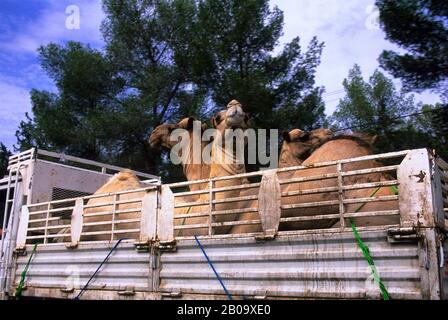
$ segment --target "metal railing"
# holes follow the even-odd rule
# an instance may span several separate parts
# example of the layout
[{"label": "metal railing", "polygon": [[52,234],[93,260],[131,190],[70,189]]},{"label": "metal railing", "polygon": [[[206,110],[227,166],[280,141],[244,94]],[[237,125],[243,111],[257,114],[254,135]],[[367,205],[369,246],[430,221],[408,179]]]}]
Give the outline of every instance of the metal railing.
[{"label": "metal railing", "polygon": [[[150,192],[157,192],[158,186],[149,187],[103,194],[98,194],[82,197],[52,201],[28,205],[22,208],[22,235],[19,234],[18,246],[26,244],[38,243],[47,244],[64,242],[95,241],[114,241],[124,237],[134,239],[138,239],[141,231],[140,226],[144,195]],[[74,232],[73,229],[80,230],[80,232]]]},{"label": "metal railing", "polygon": [[448,163],[441,159],[442,158],[437,158],[436,161],[440,173],[442,192],[443,202],[444,206],[445,218],[448,219]]},{"label": "metal railing", "polygon": [[[428,152],[424,149],[418,149],[317,163],[310,166],[297,166],[194,181],[189,181],[101,195],[47,202],[27,206],[29,218],[26,225],[25,243],[36,241],[44,243],[76,241],[112,241],[124,236],[133,239],[158,239],[165,242],[176,239],[191,238],[195,235],[204,237],[271,236],[276,233],[283,234],[331,233],[350,230],[353,221],[359,230],[376,230],[394,227],[407,227],[418,220],[417,213],[425,204],[411,200],[425,196],[431,186],[431,179],[426,179],[423,185],[419,173],[426,170],[430,177]],[[442,174],[445,204],[447,199],[447,164],[442,160],[439,164]]]},{"label": "metal railing", "polygon": [[[224,183],[239,182],[243,179],[263,180],[263,176],[268,173],[276,176],[280,187],[280,203],[281,215],[279,219],[280,233],[287,233],[299,231],[304,233],[328,230],[334,232],[335,223],[339,222],[338,227],[344,229],[350,227],[348,219],[368,218],[372,219],[392,217],[397,218],[390,225],[397,226],[400,222],[400,214],[398,206],[399,195],[390,192],[390,187],[398,187],[397,170],[401,161],[410,151],[396,152],[341,160],[316,163],[312,167],[300,166],[277,169],[197,181],[176,183],[167,185],[173,191],[174,203],[174,234],[177,239],[192,237],[192,234],[207,236],[230,236],[241,233],[249,235],[256,235],[263,232],[262,219],[259,208],[260,197],[276,199],[277,195],[267,193],[261,182],[254,182],[242,185],[218,186]],[[355,210],[373,203],[387,204],[386,209],[370,210]],[[203,190],[187,192],[183,190],[195,184],[202,184]],[[365,162],[387,160],[388,164],[371,167]],[[344,169],[358,163],[359,170]],[[372,194],[378,189],[384,189],[381,195]],[[360,196],[356,192],[365,194]]]}]

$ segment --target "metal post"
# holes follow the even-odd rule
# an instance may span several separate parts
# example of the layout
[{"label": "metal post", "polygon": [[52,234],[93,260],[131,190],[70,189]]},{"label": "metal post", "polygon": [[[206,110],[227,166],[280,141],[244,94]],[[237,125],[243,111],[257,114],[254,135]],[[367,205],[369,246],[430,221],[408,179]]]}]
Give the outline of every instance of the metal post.
[{"label": "metal post", "polygon": [[210,180],[209,183],[209,221],[209,227],[208,234],[211,235],[213,234],[213,229],[212,225],[213,221],[213,180]]},{"label": "metal post", "polygon": [[337,166],[338,182],[338,192],[339,208],[340,220],[341,230],[345,229],[345,223],[344,214],[345,210],[343,200],[344,200],[343,189],[342,164],[341,162],[338,162]]},{"label": "metal post", "polygon": [[111,227],[111,241],[115,240],[114,239],[115,223],[115,218],[116,208],[117,204],[116,204],[118,196],[118,194],[116,194],[114,195],[113,206],[112,216]]}]

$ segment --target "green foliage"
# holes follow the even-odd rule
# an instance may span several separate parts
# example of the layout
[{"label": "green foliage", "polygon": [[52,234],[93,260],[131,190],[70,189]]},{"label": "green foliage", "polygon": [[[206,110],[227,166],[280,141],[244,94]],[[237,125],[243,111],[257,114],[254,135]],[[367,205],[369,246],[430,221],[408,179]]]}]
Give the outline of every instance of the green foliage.
[{"label": "green foliage", "polygon": [[[431,110],[441,106],[423,106],[415,102],[413,95],[406,95],[403,91],[399,92],[395,87],[392,81],[386,77],[380,71],[376,70],[368,82],[364,81],[359,65],[355,65],[350,71],[348,77],[343,83],[347,95],[342,99],[332,117],[335,127],[340,130],[348,129],[378,137],[376,141],[375,146],[379,152],[387,152],[412,148],[419,148],[432,147],[443,153],[446,149],[446,138],[441,125],[438,126]],[[426,112],[418,116],[405,117],[405,115],[420,113],[420,109]]]},{"label": "green foliage", "polygon": [[0,142],[0,178],[1,178],[7,173],[8,159],[10,155],[11,157],[11,153],[4,144]]},{"label": "green foliage", "polygon": [[448,2],[443,0],[377,0],[375,4],[379,7],[381,24],[386,34],[386,38],[406,50],[405,54],[392,51],[384,51],[380,58],[381,66],[392,73],[396,77],[401,78],[406,88],[411,89],[435,89],[446,95],[448,82]]},{"label": "green foliage", "polygon": [[[278,55],[272,55],[283,29],[283,12],[276,7],[270,10],[268,0],[238,0],[230,1],[210,0],[200,2],[198,18],[199,29],[197,31],[199,44],[193,49],[199,51],[200,62],[195,70],[195,76],[199,78],[198,83],[209,88],[213,99],[219,105],[224,105],[230,100],[235,98],[245,105],[252,117],[256,127],[273,128],[290,128],[294,127],[309,128],[320,124],[324,117],[324,108],[321,98],[322,89],[314,88],[314,79],[316,67],[319,63],[323,45],[314,38],[310,43],[307,51],[302,52],[298,37],[285,45]],[[301,116],[308,111],[308,118]]]}]

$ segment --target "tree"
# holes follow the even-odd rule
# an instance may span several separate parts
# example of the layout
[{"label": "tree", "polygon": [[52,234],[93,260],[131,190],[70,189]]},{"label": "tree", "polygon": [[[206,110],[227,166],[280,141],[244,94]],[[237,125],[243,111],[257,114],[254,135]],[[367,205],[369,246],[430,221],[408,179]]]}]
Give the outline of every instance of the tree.
[{"label": "tree", "polygon": [[0,142],[0,179],[5,175],[7,174],[8,159],[11,154],[11,153],[4,144]]},{"label": "tree", "polygon": [[287,44],[279,54],[274,55],[274,50],[277,46],[283,29],[283,12],[276,7],[270,9],[268,0],[236,0],[230,1],[209,0],[200,2],[198,12],[198,22],[196,31],[198,44],[194,48],[195,57],[199,57],[198,63],[193,65],[197,82],[208,88],[214,102],[219,105],[224,105],[231,99],[235,98],[245,105],[252,117],[255,126],[265,128],[287,128],[298,127],[306,129],[320,125],[324,119],[324,105],[321,99],[323,89],[314,87],[316,67],[319,63],[323,45],[313,38],[308,47],[308,51],[302,52],[298,36]]},{"label": "tree", "polygon": [[388,50],[383,52],[380,57],[381,66],[403,81],[405,88],[413,90],[434,89],[446,95],[448,83],[448,2],[443,0],[377,0],[375,4],[379,7],[381,25],[386,34],[386,38],[407,51],[403,54]]},{"label": "tree", "polygon": [[414,117],[405,117],[405,115],[417,113],[421,106],[415,102],[413,95],[406,95],[403,90],[399,91],[395,88],[394,83],[377,69],[367,82],[364,81],[360,67],[356,64],[349,72],[348,78],[342,82],[347,95],[341,99],[332,117],[333,122],[339,130],[348,129],[355,132],[359,132],[378,137],[375,144],[379,152],[387,152],[412,148],[428,147],[434,139],[422,127],[417,125]]},{"label": "tree", "polygon": [[423,111],[415,118],[415,125],[419,131],[426,135],[427,141],[426,147],[433,149],[444,159],[448,159],[448,105],[443,105],[438,103],[434,105],[423,105],[421,109]]},{"label": "tree", "polygon": [[250,112],[256,127],[275,128],[299,127],[306,129],[320,125],[324,119],[324,106],[321,96],[323,89],[314,86],[315,70],[319,62],[323,44],[314,39],[303,53],[297,37],[278,54],[274,54],[283,26],[283,14],[278,8],[270,9],[268,0],[171,0],[102,0],[105,17],[101,27],[105,42],[105,50],[95,50],[86,45],[70,41],[65,46],[53,44],[39,48],[39,56],[44,69],[55,82],[58,93],[32,90],[32,113],[22,122],[16,135],[19,149],[35,146],[163,175],[168,181],[179,180],[181,171],[172,170],[166,155],[150,148],[147,139],[154,127],[165,122],[175,122],[190,115],[206,121],[218,109],[222,108],[232,99],[239,99]]},{"label": "tree", "polygon": [[76,42],[68,42],[66,46],[51,44],[39,48],[39,55],[43,68],[55,83],[58,90],[58,94],[45,91],[31,90],[31,97],[33,117],[27,116],[26,121],[22,121],[16,135],[19,149],[23,150],[33,146],[73,154],[78,156],[96,160],[105,158],[108,142],[116,136],[114,119],[118,118],[118,105],[114,98],[121,91],[121,79],[115,76],[109,64],[100,52]]}]

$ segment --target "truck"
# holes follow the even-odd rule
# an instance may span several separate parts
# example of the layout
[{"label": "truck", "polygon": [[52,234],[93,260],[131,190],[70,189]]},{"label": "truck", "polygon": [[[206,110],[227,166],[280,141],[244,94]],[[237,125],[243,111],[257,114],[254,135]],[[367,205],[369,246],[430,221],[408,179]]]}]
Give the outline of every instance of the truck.
[{"label": "truck", "polygon": [[[439,300],[448,299],[448,164],[431,150],[415,149],[312,164],[314,168],[332,167],[331,173],[296,178],[293,173],[308,168],[303,166],[264,170],[226,177],[166,184],[159,177],[135,171],[145,186],[139,189],[114,192],[102,196],[93,193],[121,168],[44,150],[32,149],[10,157],[7,177],[0,181],[4,209],[1,244],[1,299],[10,299],[19,293],[22,297],[68,299],[154,299],[385,299],[424,299]],[[320,208],[329,205],[340,209],[331,216],[342,221],[338,226],[293,230],[281,228],[284,223],[328,219],[328,215],[285,217],[281,212],[297,208]],[[285,186],[304,181],[315,181],[321,179],[337,179],[337,185],[325,188],[291,191],[285,191]],[[347,223],[352,217],[395,216],[397,223],[354,227]],[[354,212],[345,212],[348,204],[394,202],[395,209]],[[398,193],[382,196],[373,194],[359,198],[347,197],[347,191],[377,188],[394,186]],[[295,199],[305,194],[325,194],[335,191],[338,199],[295,203],[283,201],[288,197]],[[372,173],[387,173],[391,179],[348,184],[346,177],[367,175]],[[219,228],[238,225],[259,225],[260,232],[220,233]],[[216,196],[220,191],[251,189],[256,191],[244,196],[223,198]],[[358,170],[348,168],[351,164],[368,160],[377,160],[380,166]],[[216,184],[237,177],[249,180],[247,184],[222,187]],[[252,206],[223,209],[222,204],[245,201]],[[199,229],[207,231],[196,236],[182,235],[185,229]],[[119,217],[129,211],[138,212],[138,219],[128,220]],[[238,215],[251,211],[257,218],[250,220],[240,220]],[[103,216],[102,220],[85,222],[88,215]],[[200,223],[185,224],[178,222],[203,218]],[[88,235],[102,235],[101,240],[92,240]],[[195,184],[205,187],[200,189],[189,187]],[[93,203],[99,196],[106,200]],[[230,218],[217,221],[218,216]],[[86,214],[93,207],[96,212]],[[102,227],[92,232],[94,226]],[[194,207],[198,210],[182,210]]]}]

